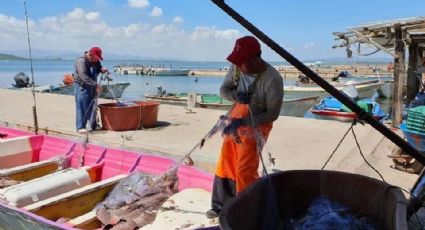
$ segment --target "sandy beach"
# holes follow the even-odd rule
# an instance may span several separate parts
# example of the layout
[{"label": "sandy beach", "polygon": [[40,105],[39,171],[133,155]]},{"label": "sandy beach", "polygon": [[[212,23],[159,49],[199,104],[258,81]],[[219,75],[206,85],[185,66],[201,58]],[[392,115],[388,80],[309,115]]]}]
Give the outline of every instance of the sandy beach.
[{"label": "sandy beach", "polygon": [[[217,120],[225,111],[196,108],[192,114],[182,106],[160,105],[158,121],[158,127],[125,132],[99,131],[90,134],[89,139],[91,143],[117,148],[122,148],[170,157],[177,160],[193,148],[211,128]],[[275,123],[265,150],[270,152],[276,159],[276,165],[267,167],[279,170],[320,169],[328,158],[345,132],[351,124],[342,122],[281,116]],[[84,136],[76,133],[74,125],[75,117],[74,96],[37,93],[38,123],[42,133],[83,141]],[[395,148],[394,144],[368,125],[358,125],[354,128],[358,138],[363,152],[370,163],[381,172],[388,183],[407,189],[411,188],[418,176],[395,170],[391,168],[392,160],[387,157]],[[33,130],[32,112],[31,108],[33,103],[32,96],[30,92],[1,89],[0,94],[0,125],[27,130]],[[366,164],[360,156],[353,137],[349,134],[325,169],[356,173],[380,179],[378,175]],[[194,152],[192,156],[196,166],[213,174],[221,143],[221,136],[218,134],[208,140],[203,148]],[[111,102],[111,100],[100,100],[99,103]]]}]

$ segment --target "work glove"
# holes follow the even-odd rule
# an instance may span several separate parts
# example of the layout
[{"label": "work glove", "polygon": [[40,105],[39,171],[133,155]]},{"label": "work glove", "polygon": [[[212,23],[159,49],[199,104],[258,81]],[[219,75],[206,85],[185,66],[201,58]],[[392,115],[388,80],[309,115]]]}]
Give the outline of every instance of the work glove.
[{"label": "work glove", "polygon": [[249,104],[251,99],[251,96],[247,93],[242,92],[238,92],[235,97],[235,101],[241,104]]},{"label": "work glove", "polygon": [[243,124],[242,119],[234,119],[231,123],[224,128],[223,133],[225,135],[232,135],[237,143],[241,143],[237,130],[242,124]]}]

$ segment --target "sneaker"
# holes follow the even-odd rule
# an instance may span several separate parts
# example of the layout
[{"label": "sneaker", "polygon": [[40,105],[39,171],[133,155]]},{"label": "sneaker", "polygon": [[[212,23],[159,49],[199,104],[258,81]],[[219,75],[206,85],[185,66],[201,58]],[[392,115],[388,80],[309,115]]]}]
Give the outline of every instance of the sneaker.
[{"label": "sneaker", "polygon": [[87,130],[85,129],[79,129],[78,132],[80,134],[86,134],[87,132]]},{"label": "sneaker", "polygon": [[206,217],[209,219],[217,218],[219,216],[219,212],[213,209],[211,209],[206,212]]}]

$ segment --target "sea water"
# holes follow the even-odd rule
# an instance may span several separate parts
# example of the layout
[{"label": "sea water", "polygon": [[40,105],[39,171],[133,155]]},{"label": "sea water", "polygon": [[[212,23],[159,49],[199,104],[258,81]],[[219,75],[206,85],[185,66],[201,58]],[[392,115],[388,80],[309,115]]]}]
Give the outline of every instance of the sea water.
[{"label": "sea water", "polygon": [[[121,75],[112,73],[113,82],[129,82],[130,86],[125,90],[122,96],[122,100],[143,100],[145,94],[156,94],[159,86],[168,93],[185,93],[192,92],[210,94],[218,94],[223,77],[217,76],[197,76],[197,82],[194,76],[151,76],[129,75]],[[65,74],[73,73],[74,69],[74,60],[33,60],[34,82],[38,85],[57,85],[61,84]],[[174,61],[151,61],[129,60],[119,60],[113,61],[105,60],[101,64],[113,72],[113,66],[127,64],[137,64],[151,66],[159,66],[167,68],[184,69],[205,69],[216,70],[223,69],[229,66],[229,62],[196,62]],[[0,88],[11,88],[14,83],[14,77],[18,72],[23,72],[31,78],[30,60],[15,60],[13,61],[0,61]],[[389,104],[389,99],[378,99],[378,101],[387,112]],[[296,79],[286,79],[284,84],[294,84]],[[273,65],[280,65],[283,63],[270,63]]]},{"label": "sea water", "polygon": [[[130,86],[124,91],[123,99],[128,100],[140,100],[144,98],[145,93],[156,93],[157,87],[162,86],[162,88],[168,92],[185,92],[208,93],[218,93],[223,78],[216,76],[198,76],[198,82],[194,77],[186,76],[162,76],[158,77],[134,75],[120,75],[112,73],[113,82],[130,82]],[[58,85],[62,83],[63,75],[74,72],[74,61],[70,60],[54,60],[50,61],[42,60],[33,60],[34,82],[38,85]],[[122,64],[142,64],[152,66],[159,66],[168,68],[185,69],[220,69],[229,65],[225,62],[198,62],[144,61],[105,61],[101,63],[113,73],[113,67]],[[23,72],[31,78],[31,73],[30,62],[26,60],[22,61],[0,61],[0,88],[10,88],[14,83],[14,77],[18,72]]]}]

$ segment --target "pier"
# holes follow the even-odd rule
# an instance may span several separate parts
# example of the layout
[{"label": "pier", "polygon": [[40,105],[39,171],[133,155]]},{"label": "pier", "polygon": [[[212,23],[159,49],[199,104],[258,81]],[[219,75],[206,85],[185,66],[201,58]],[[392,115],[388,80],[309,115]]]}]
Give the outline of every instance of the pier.
[{"label": "pier", "polygon": [[[181,69],[169,69],[161,67],[153,67],[141,65],[126,65],[124,66],[115,66],[114,70],[117,74],[128,75],[164,75],[168,74],[172,76],[175,75],[183,76],[187,75],[192,76],[225,76],[227,72],[227,68],[213,69],[193,69],[189,70]],[[363,64],[359,65],[341,65],[319,66],[312,66],[311,68],[322,77],[327,78],[331,78],[336,76],[342,71],[348,71],[351,75],[356,76],[392,76],[392,70],[388,70],[386,65],[368,65]],[[297,78],[302,72],[291,66],[282,66],[274,66],[284,78]],[[159,73],[165,69],[170,72],[164,73]]]}]

